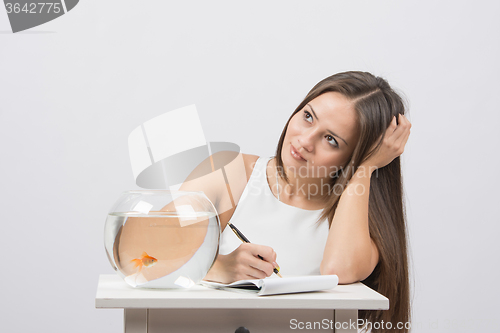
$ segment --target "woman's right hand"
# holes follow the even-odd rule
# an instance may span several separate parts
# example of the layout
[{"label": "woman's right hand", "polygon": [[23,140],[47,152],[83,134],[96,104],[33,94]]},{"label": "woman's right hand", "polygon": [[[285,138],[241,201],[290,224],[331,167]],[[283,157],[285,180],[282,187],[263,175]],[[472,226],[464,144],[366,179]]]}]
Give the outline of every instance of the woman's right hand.
[{"label": "woman's right hand", "polygon": [[[273,272],[274,267],[277,267],[276,260],[276,254],[272,248],[268,246],[261,245],[250,243],[244,243],[232,252],[226,255],[219,255],[216,261],[204,280],[214,281],[224,283],[231,283],[239,280],[254,279],[261,279],[270,276]],[[259,255],[264,259],[259,259]]]}]

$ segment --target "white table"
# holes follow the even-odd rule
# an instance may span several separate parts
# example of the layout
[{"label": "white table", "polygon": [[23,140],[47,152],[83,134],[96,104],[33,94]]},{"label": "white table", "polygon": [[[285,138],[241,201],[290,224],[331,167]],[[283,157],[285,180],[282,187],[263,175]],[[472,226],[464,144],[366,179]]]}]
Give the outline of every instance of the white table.
[{"label": "white table", "polygon": [[319,292],[268,296],[258,296],[254,294],[213,289],[199,286],[186,290],[135,289],[129,286],[117,275],[100,275],[96,297],[96,308],[124,308],[124,332],[129,333],[164,333],[169,332],[210,333],[233,332],[240,327],[246,327],[251,333],[262,332],[271,332],[275,333],[303,331],[312,332],[334,332],[350,333],[358,332],[354,328],[358,318],[358,310],[385,310],[389,308],[389,299],[360,283],[338,286],[332,290]]}]

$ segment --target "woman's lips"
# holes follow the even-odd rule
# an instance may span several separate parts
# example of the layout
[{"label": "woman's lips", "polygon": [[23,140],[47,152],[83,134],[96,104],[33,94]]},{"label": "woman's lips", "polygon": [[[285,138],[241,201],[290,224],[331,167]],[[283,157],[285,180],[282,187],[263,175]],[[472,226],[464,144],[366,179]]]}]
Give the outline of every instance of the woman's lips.
[{"label": "woman's lips", "polygon": [[299,152],[295,149],[293,145],[291,145],[290,152],[293,158],[297,160],[304,161],[308,161],[306,160],[305,160]]}]

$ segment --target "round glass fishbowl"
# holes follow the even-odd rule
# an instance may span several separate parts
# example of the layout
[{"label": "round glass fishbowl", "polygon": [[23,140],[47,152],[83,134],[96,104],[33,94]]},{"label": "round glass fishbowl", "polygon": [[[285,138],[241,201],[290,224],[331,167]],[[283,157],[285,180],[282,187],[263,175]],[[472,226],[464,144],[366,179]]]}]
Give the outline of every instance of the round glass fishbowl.
[{"label": "round glass fishbowl", "polygon": [[109,261],[118,274],[131,286],[145,288],[188,288],[201,281],[212,266],[217,256],[220,236],[220,227],[217,213],[211,201],[201,192],[174,191],[168,190],[138,190],[124,192],[111,209],[106,219],[104,236],[105,246]]}]

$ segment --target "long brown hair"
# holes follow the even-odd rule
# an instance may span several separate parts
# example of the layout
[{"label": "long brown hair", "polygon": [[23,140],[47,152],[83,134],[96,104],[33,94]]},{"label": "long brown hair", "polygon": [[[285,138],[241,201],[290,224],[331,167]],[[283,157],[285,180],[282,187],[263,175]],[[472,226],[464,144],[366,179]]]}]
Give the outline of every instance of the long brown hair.
[{"label": "long brown hair", "polygon": [[[362,282],[389,298],[390,302],[390,309],[386,311],[360,311],[360,317],[374,323],[391,322],[393,329],[384,331],[408,332],[407,325],[410,320],[410,301],[406,225],[406,219],[403,198],[403,191],[400,162],[398,157],[386,166],[374,172],[370,181],[369,208],[368,218],[370,235],[379,250],[379,262],[369,277]],[[360,137],[349,161],[335,177],[330,179],[330,189],[345,188],[354,173],[361,163],[373,153],[374,143],[378,147],[382,141],[378,139],[384,134],[394,116],[405,113],[405,104],[402,99],[385,80],[366,72],[344,72],[328,77],[315,85],[295,110],[288,121],[281,135],[276,152],[277,169],[281,177],[287,181],[281,156],[284,139],[291,118],[315,98],[327,92],[339,92],[352,102],[357,115]],[[328,218],[330,225],[333,219],[341,194],[332,190],[327,199],[326,205],[319,220]],[[400,329],[396,328],[398,322],[402,323],[404,327]],[[372,332],[382,331],[377,329],[374,324]]]}]

